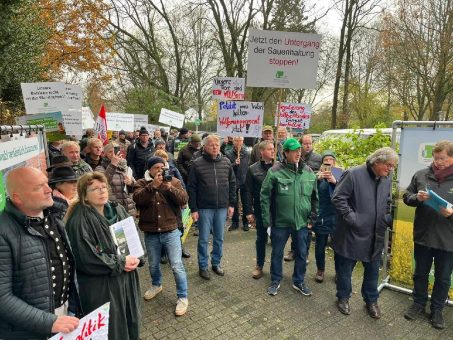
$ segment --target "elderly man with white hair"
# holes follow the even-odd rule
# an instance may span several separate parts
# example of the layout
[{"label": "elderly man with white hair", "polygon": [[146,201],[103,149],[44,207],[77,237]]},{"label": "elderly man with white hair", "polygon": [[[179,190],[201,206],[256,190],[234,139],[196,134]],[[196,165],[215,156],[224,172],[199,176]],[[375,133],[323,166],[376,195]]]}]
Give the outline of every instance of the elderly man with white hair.
[{"label": "elderly man with white hair", "polygon": [[337,224],[332,243],[332,247],[336,254],[335,260],[337,273],[336,280],[337,296],[338,300],[337,305],[340,312],[346,315],[350,314],[349,299],[352,293],[351,276],[357,261],[361,261],[364,268],[362,287],[361,292],[369,315],[377,320],[382,315],[377,302],[379,295],[377,288],[378,283],[380,262],[384,243],[385,231],[391,224],[390,206],[391,202],[391,181],[390,174],[397,164],[398,156],[394,150],[388,147],[384,147],[377,150],[367,158],[366,164],[352,168],[344,172],[337,184],[332,197],[332,203],[335,207],[337,212]]}]

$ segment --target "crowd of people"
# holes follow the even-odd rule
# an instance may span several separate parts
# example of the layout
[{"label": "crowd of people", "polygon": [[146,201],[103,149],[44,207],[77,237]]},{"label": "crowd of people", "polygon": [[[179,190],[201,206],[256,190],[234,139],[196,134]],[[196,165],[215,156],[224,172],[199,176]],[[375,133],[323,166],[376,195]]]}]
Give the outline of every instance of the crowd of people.
[{"label": "crowd of people", "polygon": [[[188,279],[183,259],[192,256],[183,249],[181,238],[183,231],[182,210],[189,207],[198,235],[197,256],[200,278],[211,280],[211,273],[221,276],[226,275],[222,263],[225,229],[246,231],[256,227],[256,265],[251,275],[255,280],[263,277],[268,236],[271,242],[269,296],[277,295],[283,277],[282,261],[294,261],[291,287],[306,297],[313,294],[305,278],[311,239],[315,237],[316,282],[321,283],[325,280],[326,249],[329,245],[334,251],[337,309],[345,315],[350,315],[351,279],[356,262],[360,261],[364,268],[361,293],[368,313],[372,318],[380,319],[378,280],[386,229],[392,226],[391,207],[392,199],[390,175],[398,163],[398,154],[392,149],[384,146],[369,155],[365,164],[344,170],[337,166],[335,152],[327,150],[321,154],[314,152],[312,136],[305,135],[299,139],[289,137],[286,128],[278,128],[275,142],[273,127],[263,126],[261,139],[249,151],[242,137],[221,138],[214,134],[198,135],[184,128],[169,134],[164,130],[149,131],[144,127],[134,132],[117,131],[105,145],[90,128],[81,141],[69,140],[49,143],[48,151],[50,164],[46,175],[38,169],[23,167],[11,170],[5,179],[8,197],[4,211],[0,215],[0,339],[44,339],[55,333],[72,331],[79,325],[79,318],[110,301],[109,339],[139,339],[141,294],[137,268],[148,262],[151,281],[143,295],[144,300],[151,300],[162,291],[162,263],[168,260],[176,283],[175,316],[185,315],[189,305]],[[411,321],[424,314],[428,298],[428,277],[433,261],[435,279],[431,301],[430,318],[433,328],[445,328],[442,311],[448,296],[453,265],[453,208],[442,208],[438,214],[423,202],[429,199],[427,188],[436,188],[436,193],[453,202],[453,141],[440,141],[433,148],[433,162],[429,167],[416,173],[404,195],[404,203],[416,208],[414,226],[414,254],[415,260],[413,302],[403,317]],[[143,233],[145,255],[139,258],[120,253],[108,226],[133,216],[137,226]],[[285,255],[284,248],[291,237],[290,251]],[[212,234],[212,252],[207,248]]]}]

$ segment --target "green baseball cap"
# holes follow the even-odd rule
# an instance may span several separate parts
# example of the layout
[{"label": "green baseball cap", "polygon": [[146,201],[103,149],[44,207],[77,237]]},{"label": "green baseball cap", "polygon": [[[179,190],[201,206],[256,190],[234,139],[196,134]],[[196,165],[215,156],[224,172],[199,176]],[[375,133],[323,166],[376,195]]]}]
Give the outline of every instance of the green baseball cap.
[{"label": "green baseball cap", "polygon": [[301,148],[301,145],[297,139],[293,138],[288,138],[283,145],[283,150],[288,151],[288,150],[292,151]]}]

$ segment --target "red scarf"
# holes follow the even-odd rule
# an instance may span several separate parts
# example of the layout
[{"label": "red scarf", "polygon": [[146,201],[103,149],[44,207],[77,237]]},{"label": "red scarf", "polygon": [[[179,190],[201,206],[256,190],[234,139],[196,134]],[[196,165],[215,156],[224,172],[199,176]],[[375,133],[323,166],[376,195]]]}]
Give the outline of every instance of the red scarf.
[{"label": "red scarf", "polygon": [[444,182],[447,177],[451,175],[453,175],[453,165],[450,166],[444,169],[438,169],[432,162],[432,167],[436,180],[440,183]]}]

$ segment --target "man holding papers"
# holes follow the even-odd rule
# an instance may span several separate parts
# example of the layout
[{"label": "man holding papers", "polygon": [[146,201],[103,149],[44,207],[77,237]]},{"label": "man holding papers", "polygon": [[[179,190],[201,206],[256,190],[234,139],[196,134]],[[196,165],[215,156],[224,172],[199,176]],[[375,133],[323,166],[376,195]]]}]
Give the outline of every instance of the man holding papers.
[{"label": "man holding papers", "polygon": [[428,168],[417,171],[414,175],[403,197],[404,202],[410,206],[416,207],[414,225],[414,249],[415,269],[413,277],[414,282],[413,297],[414,302],[404,315],[406,319],[413,320],[425,313],[425,308],[428,298],[428,278],[434,259],[434,275],[435,279],[431,299],[431,314],[430,318],[432,326],[442,330],[445,326],[442,313],[451,283],[451,276],[453,268],[453,210],[448,202],[453,202],[453,142],[447,141],[439,141],[433,149],[433,162]]}]

